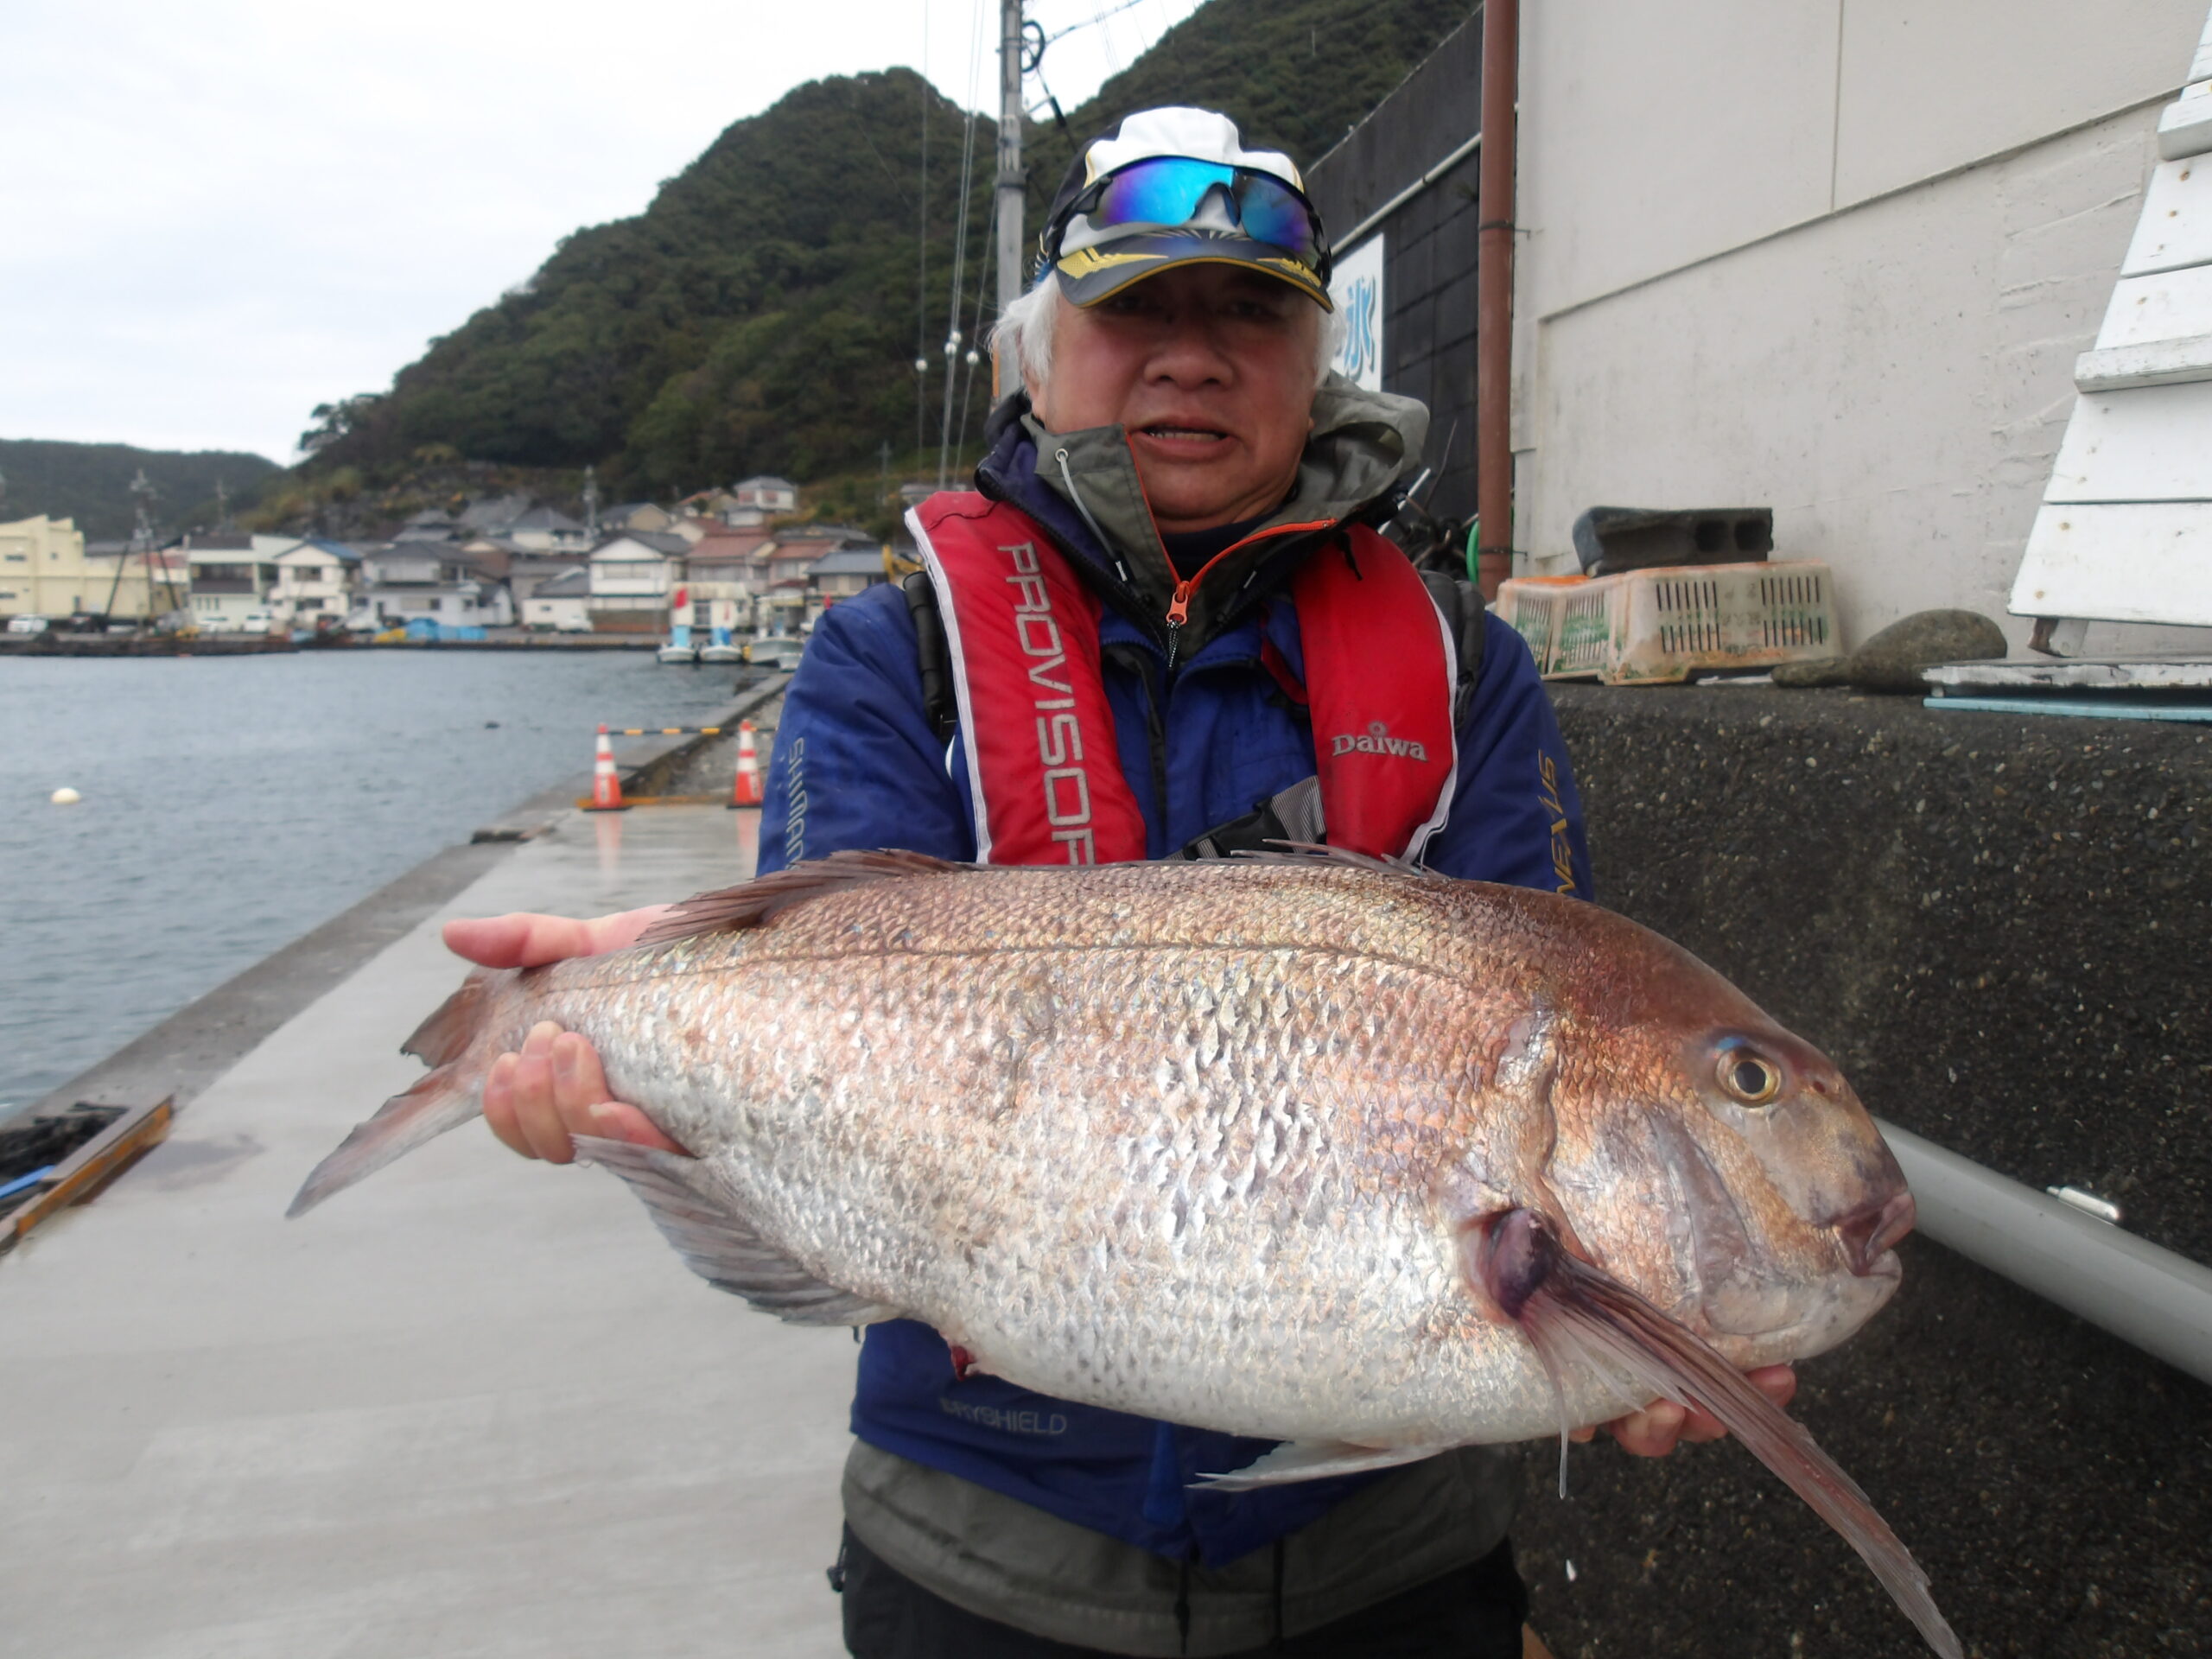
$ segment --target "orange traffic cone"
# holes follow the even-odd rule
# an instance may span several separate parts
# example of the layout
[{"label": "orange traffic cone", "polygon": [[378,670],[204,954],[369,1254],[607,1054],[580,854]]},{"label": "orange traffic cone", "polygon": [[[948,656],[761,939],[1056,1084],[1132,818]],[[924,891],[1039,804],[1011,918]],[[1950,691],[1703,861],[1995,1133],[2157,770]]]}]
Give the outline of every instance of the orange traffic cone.
[{"label": "orange traffic cone", "polygon": [[595,811],[618,811],[628,810],[623,799],[620,778],[613,755],[607,726],[601,724],[598,728],[595,750],[592,792],[587,810]]},{"label": "orange traffic cone", "polygon": [[740,721],[738,750],[732,798],[728,804],[731,809],[760,806],[764,798],[753,726],[749,721]]}]

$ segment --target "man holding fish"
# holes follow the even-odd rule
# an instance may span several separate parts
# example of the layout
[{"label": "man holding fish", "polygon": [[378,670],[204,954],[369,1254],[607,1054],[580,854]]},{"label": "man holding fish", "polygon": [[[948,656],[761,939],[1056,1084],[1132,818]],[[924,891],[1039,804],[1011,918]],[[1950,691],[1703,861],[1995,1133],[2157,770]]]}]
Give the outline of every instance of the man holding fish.
[{"label": "man holding fish", "polygon": [[[1427,411],[1328,374],[1338,336],[1324,231],[1287,156],[1244,148],[1232,123],[1205,111],[1164,108],[1134,116],[1080,152],[1041,236],[1037,283],[1001,321],[995,346],[1022,388],[994,414],[976,493],[939,494],[911,516],[929,579],[873,590],[825,613],[789,692],[768,779],[760,869],[880,846],[999,866],[1178,859],[1315,842],[1471,879],[1589,897],[1587,856],[1566,749],[1524,645],[1465,594],[1428,583],[1371,527],[1421,462]],[[1202,1488],[1199,1476],[1250,1465],[1269,1446],[1033,1393],[990,1374],[918,1321],[869,1324],[860,1363],[841,1567],[848,1645],[861,1658],[1084,1654],[1520,1655],[1526,1601],[1504,1534],[1516,1501],[1513,1459],[1481,1447],[1241,1491]],[[643,1113],[613,1102],[593,1044],[543,1022],[490,1069],[482,1108],[496,1135],[523,1155],[568,1162],[575,1135],[677,1150]],[[525,967],[631,945],[664,909],[582,920],[518,915],[450,925],[448,944],[487,968]],[[1643,1456],[1725,1433],[1715,1417],[1662,1398],[1607,1427]],[[1786,1366],[1750,1373],[1777,1404],[1795,1386]]]}]

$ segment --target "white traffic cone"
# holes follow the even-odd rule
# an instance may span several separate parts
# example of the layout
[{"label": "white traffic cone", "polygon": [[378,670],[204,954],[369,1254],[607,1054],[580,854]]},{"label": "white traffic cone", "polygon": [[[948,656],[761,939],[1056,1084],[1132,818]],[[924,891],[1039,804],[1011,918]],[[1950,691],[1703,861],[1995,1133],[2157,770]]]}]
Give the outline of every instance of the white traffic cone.
[{"label": "white traffic cone", "polygon": [[733,809],[761,806],[764,798],[754,730],[749,720],[740,722],[737,757],[732,798],[728,804]]},{"label": "white traffic cone", "polygon": [[594,811],[618,811],[628,810],[623,799],[620,777],[613,755],[607,726],[601,724],[598,728],[595,750],[592,792],[589,804],[586,810]]}]

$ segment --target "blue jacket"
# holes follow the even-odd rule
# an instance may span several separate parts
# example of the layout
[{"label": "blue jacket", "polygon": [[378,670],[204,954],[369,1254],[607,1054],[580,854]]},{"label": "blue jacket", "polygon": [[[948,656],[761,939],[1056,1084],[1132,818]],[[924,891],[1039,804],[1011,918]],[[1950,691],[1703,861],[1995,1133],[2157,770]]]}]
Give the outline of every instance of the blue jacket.
[{"label": "blue jacket", "polygon": [[[946,1342],[925,1325],[900,1320],[868,1329],[851,1423],[859,1439],[1172,1559],[1223,1563],[1299,1529],[1376,1476],[1351,1477],[1235,1495],[1190,1489],[1195,1478],[1251,1463],[1270,1443],[1178,1427],[1038,1395],[992,1376],[957,1381]],[[822,616],[786,696],[766,779],[760,870],[847,849],[899,847],[959,861],[975,857],[975,831],[960,739],[941,744],[925,715],[914,625],[899,588],[885,585],[836,605]],[[1297,615],[1287,593],[1274,593],[1213,635],[1168,673],[1164,646],[1149,626],[1109,606],[1100,626],[1103,673],[1124,772],[1145,817],[1149,857],[1163,857],[1316,772],[1311,737],[1261,664],[1264,637],[1304,678]],[[1459,734],[1459,771],[1448,820],[1429,843],[1425,863],[1445,874],[1591,895],[1581,816],[1563,742],[1526,646],[1513,630],[1488,615],[1482,670]],[[1033,443],[1018,424],[1006,427],[978,484],[1035,518],[1078,569],[1096,575],[1109,562],[1078,515],[1035,477]]]}]

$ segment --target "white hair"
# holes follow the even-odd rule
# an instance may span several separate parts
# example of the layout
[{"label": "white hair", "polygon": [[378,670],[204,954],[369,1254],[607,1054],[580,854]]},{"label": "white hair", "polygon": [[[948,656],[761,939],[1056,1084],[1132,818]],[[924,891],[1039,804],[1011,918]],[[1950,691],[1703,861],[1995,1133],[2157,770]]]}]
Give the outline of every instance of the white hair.
[{"label": "white hair", "polygon": [[[1002,363],[1017,365],[1023,385],[1035,401],[1048,383],[1052,372],[1059,286],[1057,272],[1048,270],[1042,278],[1010,304],[994,326],[990,343]],[[1322,312],[1317,338],[1314,383],[1317,387],[1326,378],[1345,341],[1349,325],[1341,307]]]}]

